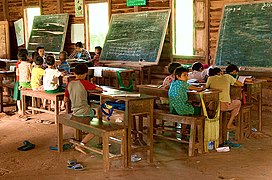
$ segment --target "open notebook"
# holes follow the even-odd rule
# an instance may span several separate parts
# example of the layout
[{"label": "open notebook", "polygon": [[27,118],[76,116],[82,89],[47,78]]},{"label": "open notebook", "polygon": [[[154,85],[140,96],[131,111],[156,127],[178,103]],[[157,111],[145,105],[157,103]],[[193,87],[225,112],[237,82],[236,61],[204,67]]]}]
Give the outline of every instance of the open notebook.
[{"label": "open notebook", "polygon": [[243,83],[244,83],[247,78],[252,78],[252,76],[239,76],[238,81],[239,81]]}]

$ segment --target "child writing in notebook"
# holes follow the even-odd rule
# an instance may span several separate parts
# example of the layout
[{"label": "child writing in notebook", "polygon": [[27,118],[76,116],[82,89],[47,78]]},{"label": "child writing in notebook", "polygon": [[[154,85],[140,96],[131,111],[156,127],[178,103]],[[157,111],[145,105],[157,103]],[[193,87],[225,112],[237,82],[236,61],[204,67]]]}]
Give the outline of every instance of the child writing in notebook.
[{"label": "child writing in notebook", "polygon": [[226,73],[230,75],[236,79],[240,78],[239,77],[238,72],[239,74],[239,69],[236,65],[232,64],[229,64],[226,69]]},{"label": "child writing in notebook", "polygon": [[198,83],[199,82],[205,82],[205,79],[207,74],[206,72],[208,71],[204,70],[204,69],[203,65],[201,63],[197,62],[195,62],[192,67],[192,69],[193,71],[188,73],[188,78],[191,79],[196,79]]},{"label": "child writing in notebook", "polygon": [[168,93],[170,108],[170,113],[178,115],[196,115],[200,114],[200,107],[196,107],[194,106],[188,102],[188,97],[187,92],[188,90],[192,90],[201,91],[205,89],[197,87],[188,84],[187,82],[188,78],[188,69],[187,69],[183,67],[178,67],[175,71],[175,80],[172,81]]},{"label": "child writing in notebook", "polygon": [[241,106],[241,101],[239,100],[231,100],[230,95],[230,87],[231,85],[238,86],[243,86],[243,83],[242,83],[231,76],[231,75],[222,73],[221,69],[216,67],[217,68],[210,69],[209,72],[209,77],[207,81],[206,86],[208,88],[212,88],[221,90],[222,92],[219,93],[220,109],[222,111],[231,111],[231,116],[227,125],[227,129],[231,130],[235,129],[235,126],[233,126],[233,122],[235,118],[238,114]]},{"label": "child writing in notebook", "polygon": [[[85,124],[90,124],[90,120],[94,117],[95,113],[93,109],[92,110],[88,103],[87,91],[89,90],[93,90],[102,91],[102,88],[99,87],[86,80],[85,79],[88,74],[88,67],[84,64],[79,64],[75,67],[75,71],[74,73],[76,77],[76,79],[68,84],[66,88],[65,95],[65,102],[67,102],[71,99],[71,107],[73,115],[71,119]],[[81,144],[84,145],[90,141],[94,136],[93,134],[89,134],[82,140]],[[87,153],[79,146],[76,146],[75,149],[85,154]]]}]

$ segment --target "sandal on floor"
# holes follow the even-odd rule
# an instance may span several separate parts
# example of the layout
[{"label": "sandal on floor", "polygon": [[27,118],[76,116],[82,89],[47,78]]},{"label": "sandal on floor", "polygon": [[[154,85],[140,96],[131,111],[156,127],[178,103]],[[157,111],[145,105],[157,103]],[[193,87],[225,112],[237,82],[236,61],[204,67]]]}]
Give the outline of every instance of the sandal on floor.
[{"label": "sandal on floor", "polygon": [[68,160],[67,163],[67,168],[69,166],[73,166],[77,164],[77,160],[75,159],[70,159],[72,160]]},{"label": "sandal on floor", "polygon": [[67,168],[72,170],[81,171],[85,169],[83,166],[84,165],[78,164],[71,166],[67,166]]},{"label": "sandal on floor", "polygon": [[23,121],[26,121],[30,119],[31,118],[25,115],[23,115],[18,117]]},{"label": "sandal on floor", "polygon": [[35,148],[35,144],[33,144],[28,141],[24,141],[24,143],[23,141],[24,145],[18,148],[17,149],[21,151],[27,151]]}]

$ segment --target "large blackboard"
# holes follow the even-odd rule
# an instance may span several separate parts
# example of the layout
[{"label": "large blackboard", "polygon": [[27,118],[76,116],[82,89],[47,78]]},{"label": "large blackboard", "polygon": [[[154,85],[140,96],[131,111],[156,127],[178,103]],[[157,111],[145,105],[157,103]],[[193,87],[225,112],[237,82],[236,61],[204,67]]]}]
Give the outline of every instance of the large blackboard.
[{"label": "large blackboard", "polygon": [[261,67],[272,68],[272,2],[260,2],[262,3],[241,4],[229,5],[225,6],[223,16],[221,20],[221,24],[219,37],[216,54],[215,63],[217,65],[223,66],[227,65],[227,61],[237,65],[247,67]]},{"label": "large blackboard", "polygon": [[28,45],[28,49],[30,53],[36,50],[36,47],[40,46],[44,46],[45,48],[46,53],[50,53],[59,54],[60,51],[62,51],[64,46],[67,28],[69,18],[68,14],[54,14],[50,15],[47,15],[35,16],[33,21],[33,25]]},{"label": "large blackboard", "polygon": [[120,14],[113,14],[111,20],[109,28],[104,45],[100,58],[102,62],[137,62],[141,59],[152,64],[158,64],[162,49],[164,41],[166,31],[168,24],[170,14],[170,10],[163,10],[159,11],[153,11],[132,13]]}]

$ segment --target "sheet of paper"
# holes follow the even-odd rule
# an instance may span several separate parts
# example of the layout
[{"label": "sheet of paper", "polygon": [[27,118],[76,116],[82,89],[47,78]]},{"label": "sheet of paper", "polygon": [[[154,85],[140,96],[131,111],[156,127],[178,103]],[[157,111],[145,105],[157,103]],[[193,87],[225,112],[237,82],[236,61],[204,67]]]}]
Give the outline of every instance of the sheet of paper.
[{"label": "sheet of paper", "polygon": [[71,24],[71,42],[73,43],[80,42],[84,42],[84,24]]},{"label": "sheet of paper", "polygon": [[239,76],[238,81],[239,81],[243,83],[244,83],[247,78],[252,78],[252,76]]}]

